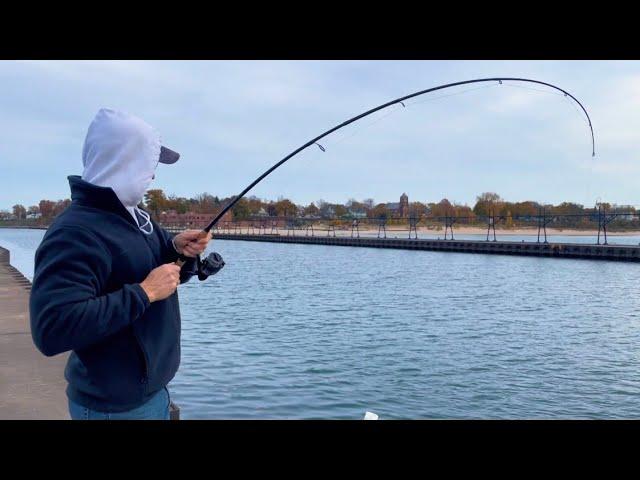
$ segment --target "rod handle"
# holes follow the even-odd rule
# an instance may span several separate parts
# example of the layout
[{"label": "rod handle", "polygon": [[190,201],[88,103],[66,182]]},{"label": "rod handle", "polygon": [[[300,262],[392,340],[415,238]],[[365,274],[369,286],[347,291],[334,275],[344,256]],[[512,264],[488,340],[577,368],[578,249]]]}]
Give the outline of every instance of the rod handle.
[{"label": "rod handle", "polygon": [[[188,259],[188,258],[182,255],[180,255],[178,260],[176,260],[175,265],[181,267],[185,264]],[[204,230],[200,232],[199,237],[199,238],[203,238],[207,236],[208,234],[208,230]]]}]

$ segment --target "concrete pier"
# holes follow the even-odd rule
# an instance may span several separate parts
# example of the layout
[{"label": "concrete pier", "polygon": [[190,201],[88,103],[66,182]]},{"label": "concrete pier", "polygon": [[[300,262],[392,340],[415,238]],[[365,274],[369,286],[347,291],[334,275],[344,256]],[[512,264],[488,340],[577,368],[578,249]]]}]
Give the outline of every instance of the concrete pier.
[{"label": "concrete pier", "polygon": [[490,254],[537,256],[542,257],[640,262],[640,246],[579,244],[575,243],[544,243],[522,242],[458,240],[409,239],[364,237],[356,238],[340,236],[318,236],[265,234],[261,235],[249,234],[215,233],[214,238],[225,240],[238,240],[268,242],[345,246],[355,247],[384,248]]},{"label": "concrete pier", "polygon": [[0,246],[0,419],[69,419],[66,393],[66,382],[63,375],[67,354],[47,358],[38,351],[32,341],[29,322],[29,294],[32,283],[10,264],[10,252]]},{"label": "concrete pier", "polygon": [[[52,357],[46,357],[37,350],[31,338],[29,314],[29,296],[32,283],[10,264],[10,252],[0,246],[0,420],[39,419],[69,419],[67,398],[65,391],[67,383],[63,376],[68,354],[62,354]],[[171,401],[170,408],[170,420],[180,420],[180,408]]]}]

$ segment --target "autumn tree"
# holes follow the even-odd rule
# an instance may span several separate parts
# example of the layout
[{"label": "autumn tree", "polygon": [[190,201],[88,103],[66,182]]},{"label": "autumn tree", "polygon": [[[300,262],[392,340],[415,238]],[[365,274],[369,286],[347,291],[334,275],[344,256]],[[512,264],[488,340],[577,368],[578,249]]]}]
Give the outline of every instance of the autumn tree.
[{"label": "autumn tree", "polygon": [[449,216],[455,214],[454,209],[452,203],[448,199],[444,198],[439,202],[430,204],[431,212],[432,216],[437,217]]},{"label": "autumn tree", "polygon": [[13,213],[14,216],[18,219],[22,219],[26,218],[26,209],[23,205],[19,204],[17,204],[12,207]]},{"label": "autumn tree", "polygon": [[162,189],[150,189],[145,193],[144,197],[146,209],[149,210],[157,219],[162,210],[166,210],[167,204],[167,200],[164,193]]},{"label": "autumn tree", "polygon": [[194,199],[189,199],[182,197],[178,197],[171,195],[166,199],[163,210],[173,210],[177,212],[175,213],[182,214],[186,213],[192,210],[195,203]]},{"label": "autumn tree", "polygon": [[337,217],[341,217],[345,216],[349,213],[348,212],[347,208],[343,205],[340,204],[336,204],[332,207],[334,207],[335,216]]},{"label": "autumn tree", "polygon": [[376,218],[374,219],[383,218],[387,218],[387,219],[391,217],[391,212],[383,202],[370,209],[368,213],[369,218]]},{"label": "autumn tree", "polygon": [[[552,208],[552,213],[563,215],[584,213],[584,206],[579,204],[568,202],[564,202]],[[608,209],[611,207],[607,208]]]},{"label": "autumn tree", "polygon": [[489,216],[492,212],[495,214],[499,214],[498,210],[503,202],[502,198],[496,193],[492,192],[485,192],[476,197],[476,203],[473,209],[474,213],[479,216]]},{"label": "autumn tree", "polygon": [[53,218],[53,214],[55,206],[55,202],[48,200],[41,200],[39,203],[39,209],[41,214],[43,218],[48,219]]},{"label": "autumn tree", "polygon": [[277,216],[296,216],[298,208],[293,202],[288,199],[281,198],[275,203],[275,207]]},{"label": "autumn tree", "polygon": [[219,198],[205,192],[196,196],[193,200],[195,204],[193,209],[198,213],[214,213],[219,207],[220,202]]},{"label": "autumn tree", "polygon": [[410,202],[409,204],[409,208],[410,216],[419,217],[426,215],[429,209],[429,207],[423,203],[421,202]]},{"label": "autumn tree", "polygon": [[248,201],[248,206],[251,213],[251,215],[258,215],[263,208],[265,212],[267,211],[265,203],[260,199],[254,196],[252,196],[247,199]]},{"label": "autumn tree", "polygon": [[522,202],[517,202],[509,205],[510,209],[515,217],[532,217],[538,214],[540,206],[537,202],[531,201],[524,201]]},{"label": "autumn tree", "polygon": [[313,216],[317,216],[319,213],[319,209],[313,202],[308,205],[308,206],[304,208],[304,215]]},{"label": "autumn tree", "polygon": [[452,215],[459,218],[465,219],[465,221],[474,222],[475,220],[475,214],[469,206],[465,204],[461,204],[454,202],[452,206]]},{"label": "autumn tree", "polygon": [[246,198],[241,198],[232,208],[234,219],[247,219],[250,215],[249,204]]},{"label": "autumn tree", "polygon": [[55,204],[53,208],[53,217],[57,216],[61,213],[71,204],[71,200],[69,199],[66,199],[62,200],[58,200]]},{"label": "autumn tree", "polygon": [[502,201],[502,199],[499,194],[498,194],[494,192],[484,192],[479,196],[477,197],[477,201],[481,201],[491,203],[498,203]]},{"label": "autumn tree", "polygon": [[507,210],[506,214],[505,223],[505,227],[508,228],[512,228],[514,224],[513,225],[513,220],[512,215],[510,210]]}]

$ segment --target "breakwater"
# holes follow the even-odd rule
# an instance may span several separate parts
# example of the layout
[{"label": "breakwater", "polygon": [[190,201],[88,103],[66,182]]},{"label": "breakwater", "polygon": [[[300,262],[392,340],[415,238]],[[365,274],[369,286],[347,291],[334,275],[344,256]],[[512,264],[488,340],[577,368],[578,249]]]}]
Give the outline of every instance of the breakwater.
[{"label": "breakwater", "polygon": [[325,236],[303,236],[268,234],[215,233],[214,237],[219,239],[230,240],[325,245],[352,247],[381,248],[489,254],[538,256],[542,257],[621,261],[630,262],[640,262],[640,246],[620,245],[602,245],[567,243],[542,243],[497,241],[453,240],[380,238]]},{"label": "breakwater", "polygon": [[[44,356],[36,349],[31,337],[29,313],[29,296],[32,284],[30,280],[10,264],[10,251],[0,246],[0,419],[69,419],[65,390],[67,383],[64,377],[64,370],[68,354],[64,353],[50,358]],[[170,416],[172,420],[179,420],[180,409],[172,402],[170,406]]]},{"label": "breakwater", "polygon": [[31,287],[31,282],[10,264],[10,252],[0,246],[0,419],[68,419],[67,402],[65,392],[66,382],[63,375],[67,354],[61,355],[48,359],[38,351],[32,342],[29,320],[29,294]]}]

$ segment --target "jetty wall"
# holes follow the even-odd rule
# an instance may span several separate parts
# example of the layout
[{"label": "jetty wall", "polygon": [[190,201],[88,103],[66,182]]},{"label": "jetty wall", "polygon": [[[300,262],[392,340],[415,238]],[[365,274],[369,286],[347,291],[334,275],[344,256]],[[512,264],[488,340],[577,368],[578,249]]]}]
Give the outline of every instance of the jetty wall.
[{"label": "jetty wall", "polygon": [[622,245],[603,245],[568,243],[548,243],[464,240],[402,239],[394,238],[356,237],[266,234],[214,233],[216,239],[321,245],[329,245],[351,247],[384,248],[435,251],[469,253],[536,256],[543,257],[640,262],[640,246]]}]

